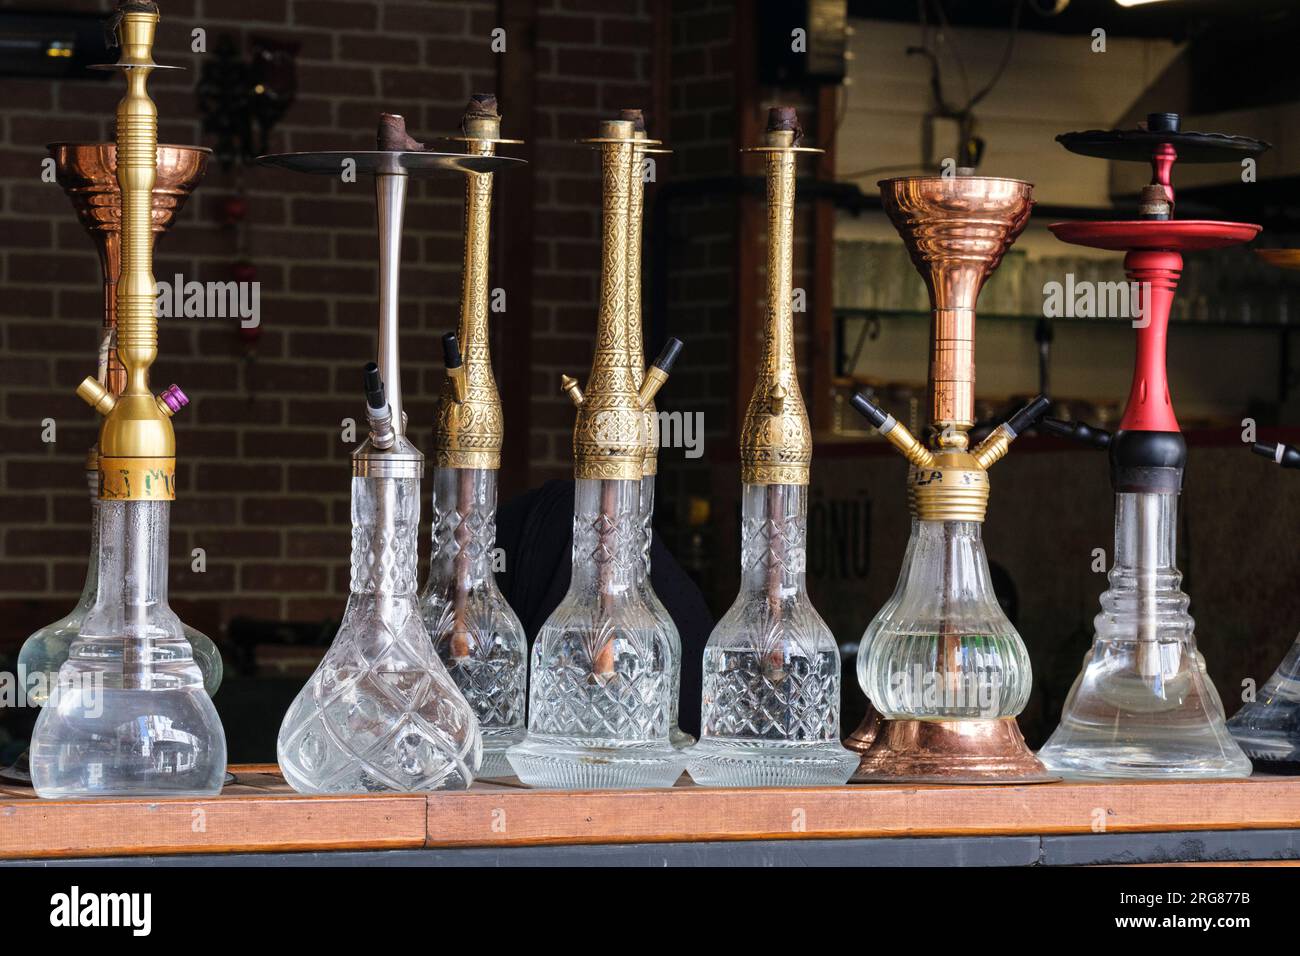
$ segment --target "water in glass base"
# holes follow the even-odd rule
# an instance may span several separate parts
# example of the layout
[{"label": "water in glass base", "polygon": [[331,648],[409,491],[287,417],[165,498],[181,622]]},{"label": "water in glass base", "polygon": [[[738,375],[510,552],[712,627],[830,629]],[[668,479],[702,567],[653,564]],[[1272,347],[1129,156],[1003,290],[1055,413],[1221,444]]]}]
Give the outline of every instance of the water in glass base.
[{"label": "water in glass base", "polygon": [[1196,651],[1188,598],[1181,590],[1181,575],[1175,566],[1177,495],[1172,493],[1123,493],[1116,495],[1116,557],[1095,623],[1095,641],[1064,705],[1061,721],[1038,756],[1050,770],[1071,777],[1189,778],[1249,776],[1252,765],[1226,728],[1222,703]]},{"label": "water in glass base", "polygon": [[59,671],[53,693],[37,720],[30,748],[31,779],[38,796],[52,798],[135,796],[211,796],[221,791],[226,765],[225,736],[179,619],[167,604],[168,501],[104,501],[99,505],[98,594]]},{"label": "water in glass base", "polygon": [[583,479],[576,481],[572,580],[566,596],[542,628],[532,648],[527,738],[506,753],[519,778],[530,786],[579,789],[669,787],[680,777],[686,759],[669,739],[673,670],[671,637],[649,609],[637,584],[643,569],[640,481]]},{"label": "water in glass base", "polygon": [[483,740],[483,758],[479,778],[494,778],[514,775],[504,751],[522,740],[526,730],[525,714],[528,653],[525,630],[497,586],[492,567],[497,493],[497,471],[489,469],[437,468],[434,475],[432,536],[433,542],[429,576],[420,599],[421,613],[437,654],[476,715]]},{"label": "water in glass base", "polygon": [[845,783],[858,765],[859,756],[840,745],[840,656],[833,636],[813,606],[806,591],[806,485],[747,485],[744,489],[742,525],[742,581],[739,596],[711,634],[704,656],[700,742],[688,750],[688,771],[699,785],[740,787],[838,785]]}]

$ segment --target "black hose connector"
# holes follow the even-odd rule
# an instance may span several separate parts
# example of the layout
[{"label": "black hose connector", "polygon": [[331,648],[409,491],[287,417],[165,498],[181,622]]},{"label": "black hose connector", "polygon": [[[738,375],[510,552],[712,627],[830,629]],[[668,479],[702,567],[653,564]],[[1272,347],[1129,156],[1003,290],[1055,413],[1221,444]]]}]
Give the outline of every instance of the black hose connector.
[{"label": "black hose connector", "polygon": [[1043,430],[1052,435],[1073,440],[1097,449],[1105,449],[1109,447],[1112,437],[1111,432],[1080,422],[1066,421],[1054,418],[1043,418],[1039,423]]},{"label": "black hose connector", "polygon": [[1121,493],[1178,493],[1181,489],[1187,454],[1186,442],[1181,432],[1121,429],[1113,435],[1109,448],[1112,482],[1115,491]]},{"label": "black hose connector", "polygon": [[670,373],[682,350],[684,343],[678,338],[670,337],[661,350],[653,365],[666,374]]},{"label": "black hose connector", "polygon": [[1005,424],[1016,437],[1035,425],[1051,406],[1050,398],[1040,394],[1009,418]]},{"label": "black hose connector", "polygon": [[861,392],[857,392],[850,397],[850,405],[872,424],[872,426],[878,429],[882,428],[891,416],[887,412]]},{"label": "black hose connector", "polygon": [[388,405],[385,388],[377,364],[372,362],[366,365],[363,370],[365,398],[368,407],[382,412],[387,409]]},{"label": "black hose connector", "polygon": [[442,336],[442,343],[445,369],[450,369],[460,368],[464,362],[456,333],[447,333]]},{"label": "black hose connector", "polygon": [[1283,468],[1294,469],[1300,469],[1300,450],[1295,447],[1281,443],[1264,443],[1258,442],[1253,445],[1252,451],[1259,455],[1270,459]]}]

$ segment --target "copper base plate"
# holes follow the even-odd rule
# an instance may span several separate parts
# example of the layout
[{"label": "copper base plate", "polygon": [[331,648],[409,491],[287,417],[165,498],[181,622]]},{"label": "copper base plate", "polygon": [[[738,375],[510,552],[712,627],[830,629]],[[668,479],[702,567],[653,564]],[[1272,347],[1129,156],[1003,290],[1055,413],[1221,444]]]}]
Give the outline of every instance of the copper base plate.
[{"label": "copper base plate", "polygon": [[877,737],[882,723],[882,719],[877,711],[868,703],[868,711],[859,725],[843,742],[844,747],[864,756],[869,750]]},{"label": "copper base plate", "polygon": [[923,721],[919,720],[884,720],[870,749],[864,755],[850,783],[1025,784],[1055,782],[1062,778],[1050,774],[1027,746],[1014,718],[984,720]]}]

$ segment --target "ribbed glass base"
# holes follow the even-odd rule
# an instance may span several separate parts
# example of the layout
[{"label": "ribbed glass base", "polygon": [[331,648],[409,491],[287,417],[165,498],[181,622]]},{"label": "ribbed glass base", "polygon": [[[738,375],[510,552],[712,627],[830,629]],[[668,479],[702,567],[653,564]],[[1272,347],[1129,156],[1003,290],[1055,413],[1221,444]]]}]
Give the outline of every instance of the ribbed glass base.
[{"label": "ribbed glass base", "polygon": [[[1048,770],[1068,777],[1174,779],[1245,777],[1251,775],[1251,762],[1225,727],[1222,705],[1190,640],[1155,643],[1098,640],[1085,660],[1085,666],[1065,704],[1060,723],[1038,755]],[[1143,677],[1143,661],[1152,674]]]},{"label": "ribbed glass base", "polygon": [[609,740],[529,734],[523,743],[509,749],[507,757],[518,778],[531,787],[570,789],[626,789],[671,787],[685,770],[686,756],[666,740],[634,743]]},{"label": "ribbed glass base", "polygon": [[747,740],[706,736],[687,752],[687,770],[698,785],[712,787],[773,787],[836,786],[845,784],[859,764],[858,755],[833,742],[792,742]]}]

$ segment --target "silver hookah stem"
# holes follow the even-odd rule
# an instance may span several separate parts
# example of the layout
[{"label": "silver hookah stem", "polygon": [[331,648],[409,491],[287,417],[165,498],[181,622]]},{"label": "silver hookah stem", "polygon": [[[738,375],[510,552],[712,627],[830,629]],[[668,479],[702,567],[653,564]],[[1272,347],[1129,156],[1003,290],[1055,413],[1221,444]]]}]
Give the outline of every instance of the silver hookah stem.
[{"label": "silver hookah stem", "polygon": [[1158,643],[1157,568],[1159,561],[1159,528],[1161,499],[1158,494],[1142,493],[1136,498],[1137,537],[1135,578],[1137,586],[1138,644],[1136,649],[1138,673],[1148,680],[1157,680],[1161,673],[1161,649]]},{"label": "silver hookah stem", "polygon": [[[380,252],[380,305],[378,362],[392,418],[392,427],[398,436],[405,436],[406,418],[402,404],[398,310],[402,231],[408,176],[404,173],[378,172],[376,176],[376,197]],[[390,548],[396,543],[397,523],[396,478],[381,478],[378,483],[377,522],[383,547]],[[386,587],[380,592],[378,612],[385,617],[392,613],[393,595]]]},{"label": "silver hookah stem", "polygon": [[398,315],[402,228],[408,177],[406,173],[377,172],[375,177],[380,251],[380,313],[378,363],[392,413],[394,429],[399,436],[405,436],[406,420],[402,404]]}]

